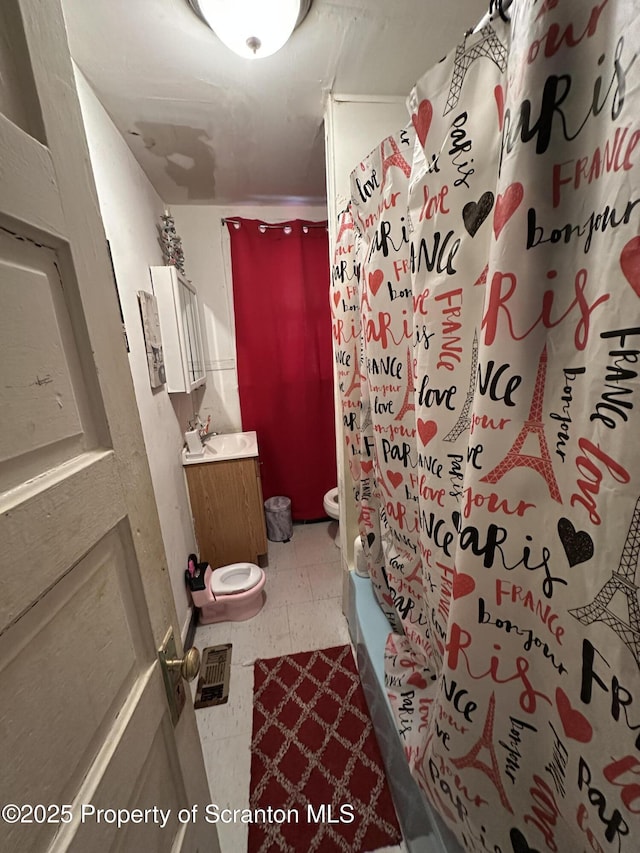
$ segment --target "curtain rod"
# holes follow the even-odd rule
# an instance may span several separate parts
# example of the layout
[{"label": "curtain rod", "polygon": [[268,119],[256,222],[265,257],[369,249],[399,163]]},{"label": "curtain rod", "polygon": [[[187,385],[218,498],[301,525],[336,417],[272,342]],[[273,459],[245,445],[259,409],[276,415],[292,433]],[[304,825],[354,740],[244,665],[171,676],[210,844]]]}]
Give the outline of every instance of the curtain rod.
[{"label": "curtain rod", "polygon": [[[257,227],[262,230],[271,229],[280,229],[291,228],[290,224],[286,223],[276,223],[274,224],[262,223]],[[327,222],[311,222],[303,221],[303,228],[327,228]],[[238,219],[231,217],[223,217],[220,224],[224,225],[230,223],[240,228],[241,223]]]},{"label": "curtain rod", "polygon": [[490,0],[489,8],[487,12],[479,22],[473,29],[472,32],[477,32],[489,23],[495,16],[497,14],[505,20],[509,20],[506,16],[506,12],[512,4],[514,0]]}]

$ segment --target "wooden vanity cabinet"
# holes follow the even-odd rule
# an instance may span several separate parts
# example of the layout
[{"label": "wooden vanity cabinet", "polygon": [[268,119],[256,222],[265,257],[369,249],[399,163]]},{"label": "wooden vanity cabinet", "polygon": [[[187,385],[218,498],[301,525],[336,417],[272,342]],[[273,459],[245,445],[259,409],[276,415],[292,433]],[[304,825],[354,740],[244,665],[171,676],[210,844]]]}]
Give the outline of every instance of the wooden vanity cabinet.
[{"label": "wooden vanity cabinet", "polygon": [[266,554],[268,547],[258,457],[186,465],[185,468],[200,560],[208,562],[213,569],[235,562],[249,562],[257,564],[259,555]]}]

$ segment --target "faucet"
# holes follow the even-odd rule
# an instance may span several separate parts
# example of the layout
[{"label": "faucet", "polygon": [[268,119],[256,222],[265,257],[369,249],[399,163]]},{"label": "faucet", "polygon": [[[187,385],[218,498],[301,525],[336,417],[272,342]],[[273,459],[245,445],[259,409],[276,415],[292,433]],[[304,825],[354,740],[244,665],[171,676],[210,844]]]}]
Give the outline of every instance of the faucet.
[{"label": "faucet", "polygon": [[216,431],[210,431],[211,415],[208,416],[206,423],[203,423],[198,413],[196,413],[192,421],[189,421],[189,427],[193,430],[197,430],[201,441],[204,441],[218,434]]},{"label": "faucet", "polygon": [[207,419],[206,425],[203,425],[198,417],[200,427],[199,432],[200,437],[203,441],[210,436],[209,430],[211,418],[210,414]]},{"label": "faucet", "polygon": [[211,416],[209,415],[206,425],[202,421],[198,413],[195,413],[193,419],[188,421],[188,425],[190,430],[197,430],[201,440],[208,432]]}]

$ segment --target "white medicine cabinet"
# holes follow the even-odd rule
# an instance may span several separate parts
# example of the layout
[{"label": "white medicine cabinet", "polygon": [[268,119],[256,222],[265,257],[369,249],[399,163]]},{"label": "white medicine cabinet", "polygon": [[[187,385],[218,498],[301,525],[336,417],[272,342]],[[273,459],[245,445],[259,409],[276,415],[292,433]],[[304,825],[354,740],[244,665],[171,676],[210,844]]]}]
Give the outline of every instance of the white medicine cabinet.
[{"label": "white medicine cabinet", "polygon": [[206,379],[203,345],[196,288],[173,266],[151,266],[150,270],[153,290],[157,300],[164,357],[167,391],[171,393],[176,392],[188,393],[205,383]]}]

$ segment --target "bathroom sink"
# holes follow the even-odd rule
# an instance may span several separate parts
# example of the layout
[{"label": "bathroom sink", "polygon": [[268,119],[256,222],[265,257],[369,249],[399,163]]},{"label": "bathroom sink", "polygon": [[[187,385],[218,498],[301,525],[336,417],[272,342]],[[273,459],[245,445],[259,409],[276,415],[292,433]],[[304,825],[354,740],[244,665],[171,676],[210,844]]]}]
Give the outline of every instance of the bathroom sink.
[{"label": "bathroom sink", "polygon": [[182,452],[182,459],[183,465],[198,464],[205,462],[211,462],[254,457],[258,455],[257,435],[255,431],[246,432],[212,435],[203,442],[203,451],[199,453],[189,453],[185,448]]}]

